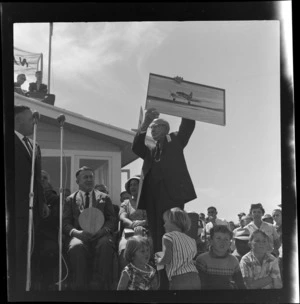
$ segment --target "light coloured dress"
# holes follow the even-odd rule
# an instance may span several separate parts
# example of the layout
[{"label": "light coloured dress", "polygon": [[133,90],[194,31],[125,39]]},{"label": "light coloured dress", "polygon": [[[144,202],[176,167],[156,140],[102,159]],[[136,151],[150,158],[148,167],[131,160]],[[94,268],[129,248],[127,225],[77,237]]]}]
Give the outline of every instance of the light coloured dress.
[{"label": "light coloured dress", "polygon": [[[131,204],[129,199],[127,200],[125,200],[120,206],[119,216],[120,218],[121,214],[125,213],[127,214],[127,218],[131,220],[131,221],[142,220],[147,220],[146,212],[145,210],[135,209]],[[124,230],[121,239],[119,243],[119,251],[118,249],[119,255],[120,255],[123,249],[124,250],[125,249],[127,241]]]}]

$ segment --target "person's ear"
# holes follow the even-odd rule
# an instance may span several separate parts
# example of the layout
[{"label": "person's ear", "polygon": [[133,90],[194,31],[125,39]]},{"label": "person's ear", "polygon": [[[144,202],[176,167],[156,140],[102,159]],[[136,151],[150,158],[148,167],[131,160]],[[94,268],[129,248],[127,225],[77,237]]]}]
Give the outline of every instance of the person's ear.
[{"label": "person's ear", "polygon": [[21,121],[20,116],[18,113],[17,116],[16,114],[14,118],[15,124],[17,123],[20,123],[20,119]]}]

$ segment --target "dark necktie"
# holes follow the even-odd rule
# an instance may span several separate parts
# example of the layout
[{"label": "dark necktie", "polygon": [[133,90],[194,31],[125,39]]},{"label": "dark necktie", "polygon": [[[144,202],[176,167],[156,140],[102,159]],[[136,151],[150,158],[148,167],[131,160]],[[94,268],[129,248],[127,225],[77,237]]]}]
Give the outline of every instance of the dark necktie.
[{"label": "dark necktie", "polygon": [[156,150],[154,158],[155,158],[155,161],[160,161],[160,151],[159,142],[157,142],[156,145]]},{"label": "dark necktie", "polygon": [[23,142],[24,141],[30,155],[32,158],[32,148],[31,144],[29,140],[25,135],[23,138]]},{"label": "dark necktie", "polygon": [[89,201],[90,203],[89,198],[89,192],[86,192],[85,194],[86,198],[85,203],[85,208],[89,208]]}]

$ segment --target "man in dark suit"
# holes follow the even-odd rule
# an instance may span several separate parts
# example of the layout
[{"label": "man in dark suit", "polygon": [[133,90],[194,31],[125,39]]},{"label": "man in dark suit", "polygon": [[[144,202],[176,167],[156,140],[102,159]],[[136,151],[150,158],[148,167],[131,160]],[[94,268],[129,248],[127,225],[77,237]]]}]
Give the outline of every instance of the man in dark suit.
[{"label": "man in dark suit", "polygon": [[35,74],[36,78],[36,82],[33,82],[29,84],[29,92],[36,92],[47,93],[47,85],[43,84],[42,81],[42,71],[37,71]]},{"label": "man in dark suit", "polygon": [[[169,133],[169,124],[166,120],[158,118],[159,114],[157,110],[152,108],[147,110],[144,121],[137,133],[134,139],[132,148],[133,152],[144,160],[142,169],[141,188],[141,194],[138,203],[138,208],[147,210],[148,221],[150,232],[153,239],[154,252],[161,251],[162,247],[162,237],[164,233],[163,222],[163,213],[168,209],[176,207],[184,208],[184,204],[196,198],[196,194],[187,168],[183,152],[195,127],[195,121],[183,118],[178,132]],[[145,139],[147,130],[150,125],[152,138],[156,141],[156,147],[152,147],[145,145]]]},{"label": "man in dark suit", "polygon": [[24,95],[25,95],[25,93],[22,89],[21,87],[24,83],[26,81],[26,77],[25,74],[19,74],[17,77],[17,82],[14,83],[14,91],[19,94]]},{"label": "man in dark suit", "polygon": [[[32,135],[34,123],[32,112],[28,106],[16,105],[14,109],[15,137],[15,202],[16,244],[16,287],[18,291],[25,291],[26,285],[27,248],[28,240],[29,206],[29,198],[31,178],[31,174],[33,147],[33,141],[26,136]],[[33,251],[31,260],[32,264],[32,275],[36,265],[39,247],[38,231],[41,220],[49,215],[49,209],[46,204],[43,193],[43,189],[41,183],[41,155],[39,146],[36,142],[35,156],[34,157],[35,161],[34,180],[33,191],[34,195],[33,206],[33,227],[34,235],[31,237],[34,239],[33,246]]]},{"label": "man in dark suit", "polygon": [[[86,290],[88,287],[88,276],[89,272],[88,263],[92,261],[92,277],[90,283],[90,288],[97,290],[111,290],[114,278],[113,268],[115,245],[113,239],[113,230],[116,222],[116,218],[110,197],[106,194],[98,190],[94,189],[94,173],[92,169],[87,167],[82,167],[76,173],[76,180],[79,190],[67,197],[64,205],[63,216],[63,232],[66,237],[65,244],[66,244],[72,272],[73,276],[73,284],[72,288],[75,290]],[[86,208],[92,207],[99,209],[104,214],[104,223],[101,229],[94,234],[82,230],[79,223],[79,217],[82,211]]]}]

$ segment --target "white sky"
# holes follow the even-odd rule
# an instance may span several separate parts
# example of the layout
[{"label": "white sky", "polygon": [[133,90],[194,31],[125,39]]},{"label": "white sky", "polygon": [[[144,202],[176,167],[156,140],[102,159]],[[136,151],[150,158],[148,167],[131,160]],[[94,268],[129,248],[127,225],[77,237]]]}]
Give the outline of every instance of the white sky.
[{"label": "white sky", "polygon": [[[149,72],[170,77],[180,76],[189,81],[225,89],[226,93],[226,127],[198,122],[185,152],[186,161],[197,193],[198,198],[186,205],[186,210],[206,213],[207,207],[212,205],[218,208],[218,217],[237,222],[237,214],[242,211],[247,213],[251,204],[261,202],[269,214],[281,201],[280,111],[280,84],[279,21],[214,21],[176,22],[54,23],[52,46],[51,91],[56,96],[56,106],[64,108],[94,119],[128,130],[137,127],[140,106],[145,106]],[[44,54],[44,83],[47,83],[48,63],[49,23],[23,23],[14,25],[14,46],[31,52]],[[181,118],[161,115],[170,121],[171,131],[177,131]],[[139,160],[126,167],[131,169],[131,175],[139,174],[143,162]],[[27,76],[27,81],[22,87],[27,90],[29,82],[36,80]]]}]

